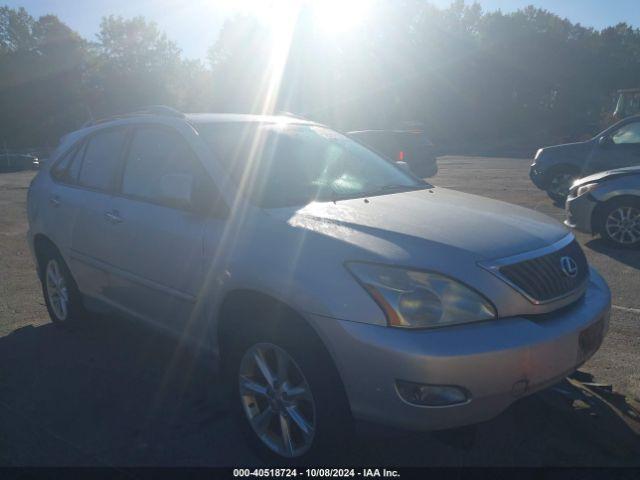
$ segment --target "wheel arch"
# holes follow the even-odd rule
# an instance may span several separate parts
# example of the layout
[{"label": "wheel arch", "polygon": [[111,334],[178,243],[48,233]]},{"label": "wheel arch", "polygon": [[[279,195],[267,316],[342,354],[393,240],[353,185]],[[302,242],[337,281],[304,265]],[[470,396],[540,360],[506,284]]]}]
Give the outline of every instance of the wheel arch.
[{"label": "wheel arch", "polygon": [[240,288],[226,293],[217,310],[217,320],[215,328],[215,340],[219,351],[222,357],[224,347],[234,333],[241,328],[256,327],[267,322],[275,328],[281,328],[293,323],[318,338],[326,349],[325,343],[316,329],[301,312],[284,301],[274,296],[257,290]]},{"label": "wheel arch", "polygon": [[545,188],[548,188],[550,182],[553,177],[561,173],[575,173],[579,175],[581,171],[580,167],[573,163],[567,162],[563,162],[552,166],[548,169],[545,175]]},{"label": "wheel arch", "polygon": [[256,290],[248,289],[237,289],[227,293],[221,302],[218,311],[214,340],[220,362],[224,371],[229,349],[232,348],[233,338],[236,332],[251,328],[267,328],[282,329],[288,332],[293,329],[298,333],[307,335],[310,340],[315,342],[324,352],[331,363],[346,399],[347,397],[345,385],[335,357],[328,343],[320,332],[304,314],[284,301],[273,296]]},{"label": "wheel arch", "polygon": [[597,204],[592,213],[591,219],[592,229],[594,233],[601,234],[605,219],[604,216],[607,210],[611,205],[618,204],[628,201],[637,205],[640,205],[640,196],[629,194],[624,194],[622,195],[618,195],[610,198]]},{"label": "wheel arch", "polygon": [[42,280],[43,271],[43,267],[44,255],[47,250],[53,250],[57,252],[62,256],[62,254],[60,250],[54,242],[46,235],[42,233],[36,233],[33,238],[33,248],[34,254],[36,261],[37,273]]}]

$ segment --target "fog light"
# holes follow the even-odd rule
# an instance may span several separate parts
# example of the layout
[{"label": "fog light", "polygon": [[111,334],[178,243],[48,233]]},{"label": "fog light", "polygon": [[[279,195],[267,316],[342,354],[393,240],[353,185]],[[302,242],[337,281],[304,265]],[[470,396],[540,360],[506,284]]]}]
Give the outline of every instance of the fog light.
[{"label": "fog light", "polygon": [[427,385],[398,380],[397,379],[396,384],[398,392],[402,399],[411,404],[421,406],[446,406],[464,403],[471,397],[463,388],[454,386]]}]

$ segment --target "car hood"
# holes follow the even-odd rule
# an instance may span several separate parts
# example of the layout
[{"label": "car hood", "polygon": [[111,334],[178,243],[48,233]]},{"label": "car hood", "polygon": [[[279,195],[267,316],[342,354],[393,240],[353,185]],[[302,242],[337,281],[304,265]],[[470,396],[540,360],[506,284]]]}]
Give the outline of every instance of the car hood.
[{"label": "car hood", "polygon": [[640,166],[634,166],[632,167],[628,167],[605,171],[601,172],[578,179],[574,182],[574,186],[584,185],[590,183],[594,183],[630,175],[640,175]]},{"label": "car hood", "polygon": [[[384,240],[384,244],[399,247],[413,256],[420,254],[436,255],[447,252],[463,251],[478,260],[496,259],[544,247],[557,241],[567,235],[567,229],[558,222],[547,216],[534,211],[499,201],[446,189],[434,187],[430,189],[332,202],[314,202],[304,207],[281,208],[266,210],[269,215],[286,221],[289,225],[323,234],[351,244],[359,242],[368,243],[363,239],[372,237]],[[430,248],[438,245],[446,247],[440,251]]]},{"label": "car hood", "polygon": [[563,160],[583,160],[585,157],[591,150],[593,146],[591,141],[583,142],[564,144],[552,146],[544,147],[538,161],[552,161],[560,158]]}]

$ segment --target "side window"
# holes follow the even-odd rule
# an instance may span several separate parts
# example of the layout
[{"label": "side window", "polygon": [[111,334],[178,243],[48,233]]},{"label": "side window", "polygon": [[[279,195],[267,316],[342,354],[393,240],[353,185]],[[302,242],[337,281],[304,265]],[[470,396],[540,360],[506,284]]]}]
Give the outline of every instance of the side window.
[{"label": "side window", "polygon": [[187,208],[191,206],[193,196],[201,184],[207,181],[208,175],[186,142],[178,133],[162,128],[145,127],[137,130],[130,146],[122,182],[122,194],[172,207]]},{"label": "side window", "polygon": [[70,164],[76,150],[76,148],[72,148],[67,152],[52,166],[51,171],[51,175],[57,180],[61,180],[64,176],[66,171]]},{"label": "side window", "polygon": [[55,180],[66,183],[73,183],[77,177],[77,175],[73,175],[72,172],[73,167],[80,164],[80,156],[78,152],[83,148],[77,145],[67,151],[51,168],[51,175]]},{"label": "side window", "polygon": [[77,183],[80,171],[85,150],[86,150],[86,142],[83,142],[76,150],[74,157],[66,173],[66,178],[69,183]]},{"label": "side window", "polygon": [[616,144],[640,144],[640,122],[635,122],[624,125],[612,134],[612,141]]},{"label": "side window", "polygon": [[84,158],[80,171],[79,180],[79,184],[84,186],[101,190],[110,190],[113,186],[118,169],[123,146],[126,134],[126,130],[122,129],[112,129],[102,132],[100,132],[91,137],[85,147]]}]

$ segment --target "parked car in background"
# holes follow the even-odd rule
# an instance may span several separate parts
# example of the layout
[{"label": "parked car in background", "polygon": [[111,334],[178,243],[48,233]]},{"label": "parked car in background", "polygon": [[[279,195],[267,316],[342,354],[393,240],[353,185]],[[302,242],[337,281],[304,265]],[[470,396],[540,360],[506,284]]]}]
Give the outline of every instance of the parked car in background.
[{"label": "parked car in background", "polygon": [[31,154],[15,153],[0,153],[0,171],[16,171],[30,169],[38,169],[39,161],[37,156]]},{"label": "parked car in background", "polygon": [[640,165],[640,116],[633,116],[617,123],[588,141],[542,148],[538,150],[530,170],[530,178],[537,187],[545,191],[555,201],[564,202],[574,181],[579,178],[598,172],[606,171],[624,167]]},{"label": "parked car in background", "polygon": [[588,263],[579,244],[563,225],[544,215],[514,205],[429,185],[348,137],[317,123],[284,117],[219,114],[186,114],[157,107],[150,111],[105,120],[69,135],[35,177],[28,191],[29,244],[35,258],[48,314],[57,325],[84,319],[86,309],[111,310],[172,332],[186,345],[197,344],[217,356],[229,388],[232,411],[248,441],[265,457],[310,462],[314,455],[340,451],[356,419],[413,429],[438,430],[485,421],[499,414],[517,399],[558,382],[593,355],[607,333],[611,296],[606,282]]},{"label": "parked car in background", "polygon": [[418,130],[361,130],[348,132],[347,136],[365,145],[392,160],[406,163],[414,174],[422,178],[435,176],[437,172],[436,150],[433,144],[423,132]]},{"label": "parked car in background", "polygon": [[640,166],[618,169],[604,172],[585,177],[576,181],[571,188],[566,203],[567,220],[565,224],[578,230],[600,236],[612,245],[628,248],[640,247]]}]

